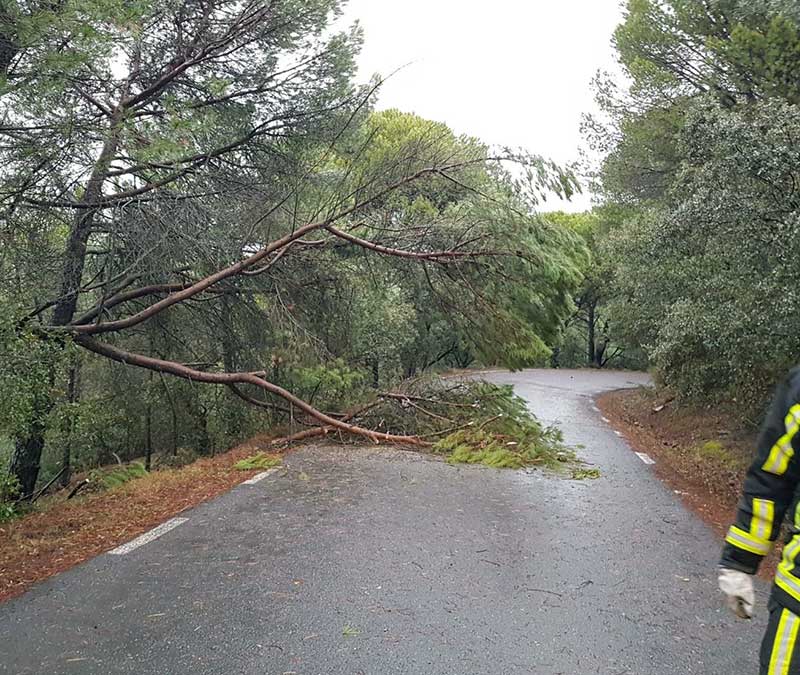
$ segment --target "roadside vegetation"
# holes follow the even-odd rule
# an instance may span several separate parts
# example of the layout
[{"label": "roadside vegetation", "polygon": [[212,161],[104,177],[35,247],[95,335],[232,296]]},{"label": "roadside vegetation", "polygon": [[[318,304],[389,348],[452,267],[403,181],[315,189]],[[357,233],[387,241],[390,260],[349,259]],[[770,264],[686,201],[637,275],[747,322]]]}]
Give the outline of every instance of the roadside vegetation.
[{"label": "roadside vegetation", "polygon": [[797,191],[800,144],[800,92],[796,75],[800,66],[800,11],[795,1],[749,2],[738,0],[699,3],[680,0],[629,0],[624,22],[615,33],[615,44],[628,85],[602,73],[596,80],[597,99],[603,114],[585,119],[586,142],[605,158],[599,165],[587,168],[604,203],[578,223],[579,229],[590,232],[594,258],[588,277],[600,298],[601,326],[608,326],[610,343],[643,352],[660,382],[682,402],[732,409],[735,418],[757,424],[774,383],[799,361],[800,351],[798,276],[795,263],[799,242],[800,214]]},{"label": "roadside vegetation", "polygon": [[[699,405],[680,401],[663,390],[644,388],[607,393],[597,400],[603,413],[637,451],[646,453],[656,460],[653,470],[679,497],[723,539],[740,499],[743,476],[752,461],[758,431],[740,417],[735,404]],[[761,567],[760,574],[770,580],[780,557],[780,544]]]}]

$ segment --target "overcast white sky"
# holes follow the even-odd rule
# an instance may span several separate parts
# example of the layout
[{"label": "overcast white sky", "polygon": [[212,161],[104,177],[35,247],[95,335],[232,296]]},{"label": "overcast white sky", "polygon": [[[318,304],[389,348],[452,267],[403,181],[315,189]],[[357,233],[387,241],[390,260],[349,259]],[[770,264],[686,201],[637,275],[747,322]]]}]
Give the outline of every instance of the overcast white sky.
[{"label": "overcast white sky", "polygon": [[[579,128],[582,113],[595,109],[590,83],[598,69],[616,70],[614,54],[610,43],[613,31],[622,19],[618,0],[494,0],[488,3],[457,0],[350,0],[345,19],[348,24],[358,18],[365,32],[365,44],[360,61],[360,79],[367,80],[374,72],[386,76],[402,66],[407,66],[386,83],[380,97],[379,108],[396,108],[449,124],[456,132],[474,135],[491,144],[522,147],[562,163],[576,161],[581,143]],[[548,208],[576,211],[590,207],[589,195],[576,197],[572,204],[548,203]]]}]

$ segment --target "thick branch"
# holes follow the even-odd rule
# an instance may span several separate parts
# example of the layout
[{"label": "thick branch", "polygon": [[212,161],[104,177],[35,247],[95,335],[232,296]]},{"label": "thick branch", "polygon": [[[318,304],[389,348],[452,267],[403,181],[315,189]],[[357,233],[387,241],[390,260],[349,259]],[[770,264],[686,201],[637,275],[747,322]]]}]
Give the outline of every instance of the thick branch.
[{"label": "thick branch", "polygon": [[[437,173],[441,168],[433,167],[420,170],[388,186],[372,196],[345,209],[323,221],[307,224],[273,242],[254,254],[213,274],[127,318],[95,325],[70,325],[63,328],[72,333],[82,335],[115,332],[140,324],[171,306],[189,299],[224,280],[240,274],[252,268],[273,253],[297,242],[309,233],[326,228],[338,237],[340,231],[331,227],[333,223],[349,216],[402,187],[432,173]],[[450,251],[439,257],[476,257],[480,255],[494,255],[490,252],[483,253]],[[363,242],[373,248],[377,245],[341,232],[342,238],[355,243]],[[436,254],[410,254],[406,257],[433,260],[438,259]],[[378,248],[387,253],[395,250],[384,247]]]},{"label": "thick branch", "polygon": [[287,408],[282,407],[276,404],[256,399],[246,394],[234,384],[229,384],[229,389],[239,398],[252,405],[269,410],[281,412],[287,414],[291,414],[291,411]]},{"label": "thick branch", "polygon": [[120,304],[137,299],[153,295],[171,293],[185,289],[192,285],[188,283],[159,284],[137,288],[126,292],[118,293],[110,297],[85,313],[73,322],[77,325],[88,324],[98,316],[104,312]]},{"label": "thick branch", "polygon": [[181,364],[125,351],[109,344],[99,342],[84,336],[80,336],[75,339],[77,344],[90,351],[115,361],[139,367],[156,372],[170,374],[190,381],[228,386],[240,384],[250,384],[281,398],[298,408],[327,427],[347,433],[366,437],[376,443],[384,442],[417,445],[427,444],[419,438],[377,432],[352,425],[324,414],[288,391],[266,380],[261,373],[211,373],[197,370]]},{"label": "thick branch", "polygon": [[492,256],[508,255],[498,251],[462,251],[454,249],[428,252],[416,252],[384,246],[361,238],[328,225],[325,229],[335,236],[362,247],[382,254],[409,259],[436,261],[440,262],[448,260]]}]

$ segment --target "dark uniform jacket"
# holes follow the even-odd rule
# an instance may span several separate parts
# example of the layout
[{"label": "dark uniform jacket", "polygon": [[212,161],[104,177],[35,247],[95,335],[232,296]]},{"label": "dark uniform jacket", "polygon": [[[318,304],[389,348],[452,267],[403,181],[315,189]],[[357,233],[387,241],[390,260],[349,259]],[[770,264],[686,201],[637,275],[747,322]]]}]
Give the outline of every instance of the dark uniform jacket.
[{"label": "dark uniform jacket", "polygon": [[[780,532],[784,517],[795,502],[795,493],[800,482],[800,368],[792,371],[784,382],[779,386],[759,438],[757,455],[745,478],[743,495],[739,504],[736,522],[729,530],[721,561],[722,566],[752,574],[756,572],[765,555],[769,553]],[[800,507],[796,507],[796,512],[789,514],[792,533],[784,548],[782,560],[777,571],[772,595],[775,602],[800,616]]]}]

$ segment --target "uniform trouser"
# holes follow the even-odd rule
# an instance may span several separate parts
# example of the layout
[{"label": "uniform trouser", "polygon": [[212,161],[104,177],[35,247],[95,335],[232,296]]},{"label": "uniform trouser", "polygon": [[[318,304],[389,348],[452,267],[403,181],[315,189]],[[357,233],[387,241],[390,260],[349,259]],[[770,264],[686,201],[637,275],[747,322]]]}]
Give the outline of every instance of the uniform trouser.
[{"label": "uniform trouser", "polygon": [[760,654],[760,675],[800,675],[800,643],[798,639],[800,631],[800,617],[770,600],[769,609],[770,615],[767,629],[762,644]]}]

